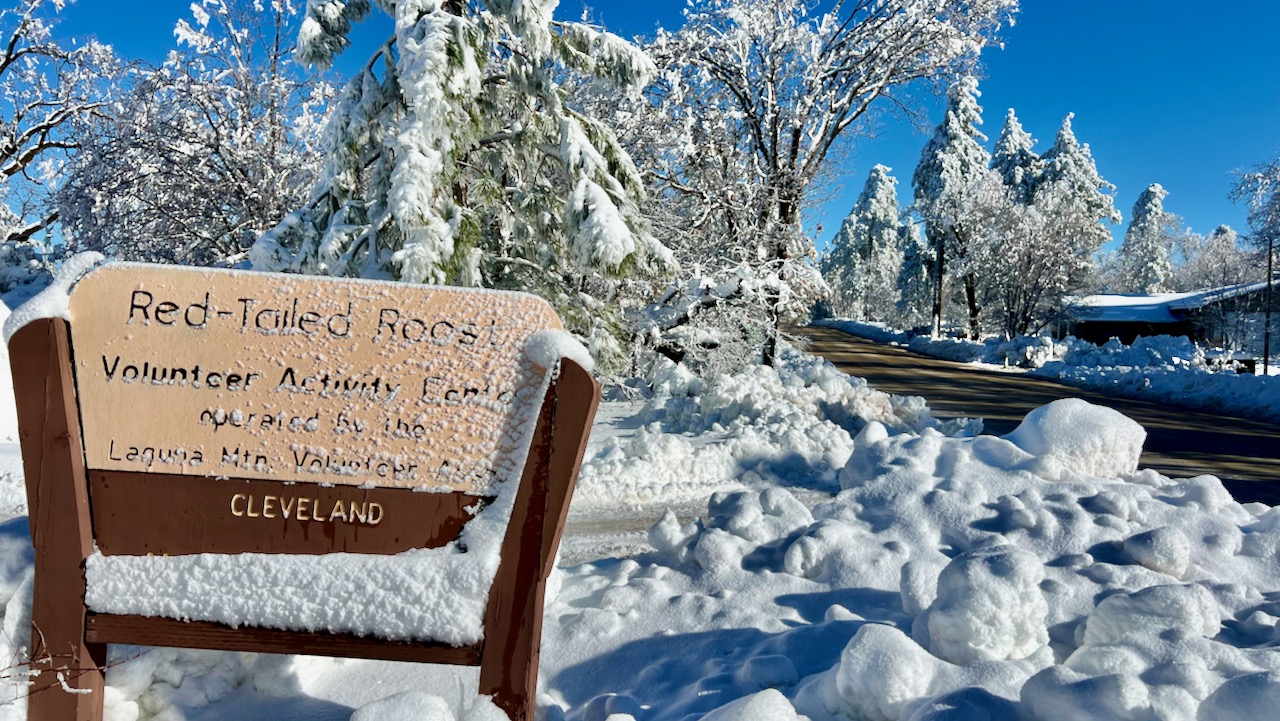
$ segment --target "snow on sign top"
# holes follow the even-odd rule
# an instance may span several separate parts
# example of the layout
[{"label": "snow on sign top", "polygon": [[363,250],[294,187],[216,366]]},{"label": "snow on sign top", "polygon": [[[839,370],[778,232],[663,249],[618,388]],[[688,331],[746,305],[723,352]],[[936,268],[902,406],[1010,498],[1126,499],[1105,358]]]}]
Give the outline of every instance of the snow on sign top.
[{"label": "snow on sign top", "polygon": [[111,263],[91,271],[74,285],[69,302],[77,393],[80,405],[87,466],[94,469],[415,488],[488,494],[520,469],[527,425],[539,407],[543,375],[523,354],[533,333],[562,327],[548,303],[527,294],[247,272]]}]

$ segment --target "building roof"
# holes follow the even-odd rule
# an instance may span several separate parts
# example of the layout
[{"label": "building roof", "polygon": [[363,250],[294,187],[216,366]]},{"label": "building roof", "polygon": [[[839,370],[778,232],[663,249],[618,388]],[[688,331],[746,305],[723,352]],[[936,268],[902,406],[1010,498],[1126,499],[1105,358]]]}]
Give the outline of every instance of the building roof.
[{"label": "building roof", "polygon": [[1259,291],[1267,286],[1265,281],[1180,293],[1134,294],[1103,294],[1086,296],[1072,299],[1067,312],[1074,321],[1167,323],[1178,322],[1185,319],[1187,312],[1217,302]]}]

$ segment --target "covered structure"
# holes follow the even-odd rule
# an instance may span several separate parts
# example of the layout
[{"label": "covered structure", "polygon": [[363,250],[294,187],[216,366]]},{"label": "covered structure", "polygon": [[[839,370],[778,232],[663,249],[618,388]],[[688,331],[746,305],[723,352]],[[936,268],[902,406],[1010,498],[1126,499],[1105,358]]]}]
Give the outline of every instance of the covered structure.
[{"label": "covered structure", "polygon": [[[1058,329],[1060,336],[1073,335],[1081,339],[1101,344],[1113,337],[1130,344],[1138,336],[1165,335],[1186,336],[1202,344],[1254,351],[1260,355],[1267,298],[1267,281],[1257,282],[1189,292],[1152,294],[1105,294],[1080,297],[1072,301],[1067,310],[1067,319]],[[1272,298],[1272,313],[1280,313],[1280,298]]]}]

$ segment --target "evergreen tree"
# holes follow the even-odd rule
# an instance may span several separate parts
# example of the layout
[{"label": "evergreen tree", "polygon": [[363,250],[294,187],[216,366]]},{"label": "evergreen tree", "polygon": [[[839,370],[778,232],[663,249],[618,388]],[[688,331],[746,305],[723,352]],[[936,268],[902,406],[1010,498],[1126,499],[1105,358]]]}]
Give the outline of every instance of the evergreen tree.
[{"label": "evergreen tree", "polygon": [[988,138],[977,129],[982,122],[977,78],[966,76],[949,88],[946,116],[926,145],[913,177],[916,208],[924,219],[926,235],[934,261],[933,280],[933,334],[940,333],[945,295],[945,280],[954,261],[964,286],[970,329],[976,332],[978,314],[976,278],[964,262],[971,242],[980,231],[970,222],[971,208],[978,194],[974,191],[984,183],[991,157],[983,144]]},{"label": "evergreen tree", "polygon": [[934,262],[930,248],[924,237],[921,225],[907,218],[900,227],[898,241],[899,254],[902,258],[897,279],[897,319],[900,324],[909,328],[914,328],[928,323],[933,296],[932,277]]},{"label": "evergreen tree", "polygon": [[901,257],[897,244],[901,225],[895,187],[898,180],[889,175],[890,168],[877,164],[870,172],[862,192],[832,243],[832,250],[825,260],[824,273],[831,288],[836,312],[860,319],[885,320],[896,304],[896,278]]},{"label": "evergreen tree", "polygon": [[820,269],[831,291],[830,300],[831,311],[838,317],[861,318],[861,293],[863,264],[857,243],[857,227],[859,223],[855,204],[854,208],[842,222],[827,251],[821,258]]},{"label": "evergreen tree", "polygon": [[1174,217],[1163,210],[1163,200],[1169,194],[1160,184],[1150,184],[1140,195],[1133,208],[1133,214],[1118,255],[1118,289],[1124,292],[1151,293],[1168,291],[1173,272],[1170,256],[1172,235],[1171,231],[1175,223]]},{"label": "evergreen tree", "polygon": [[1032,149],[1035,143],[1031,135],[1024,130],[1017,118],[1013,109],[1008,109],[1006,120],[992,153],[992,168],[1000,177],[1006,186],[1010,188],[1016,201],[1024,205],[1030,202],[1032,194],[1044,171],[1045,163]]},{"label": "evergreen tree", "polygon": [[[609,128],[567,104],[566,75],[577,74],[615,83],[621,92],[637,92],[655,73],[651,61],[628,42],[580,23],[552,22],[553,0],[462,2],[454,0],[379,0],[395,22],[394,35],[340,93],[327,130],[328,162],[307,203],[258,240],[250,255],[255,268],[531,290],[550,300],[570,329],[585,337],[599,360],[620,360],[621,350],[611,336],[621,322],[615,301],[621,279],[641,269],[665,267],[672,256],[649,232],[638,210],[643,180]],[[311,0],[300,31],[298,57],[305,62],[327,64],[348,45],[347,34],[372,8],[368,1]]]},{"label": "evergreen tree", "polygon": [[1056,136],[1054,145],[1043,157],[1045,167],[1036,189],[1051,183],[1062,183],[1077,199],[1077,204],[1083,215],[1078,223],[1072,223],[1080,232],[1071,240],[1077,255],[1092,255],[1111,239],[1110,231],[1103,223],[1120,223],[1121,216],[1114,206],[1113,194],[1115,187],[1100,176],[1088,145],[1079,143],[1072,128],[1073,113],[1067,115]]}]

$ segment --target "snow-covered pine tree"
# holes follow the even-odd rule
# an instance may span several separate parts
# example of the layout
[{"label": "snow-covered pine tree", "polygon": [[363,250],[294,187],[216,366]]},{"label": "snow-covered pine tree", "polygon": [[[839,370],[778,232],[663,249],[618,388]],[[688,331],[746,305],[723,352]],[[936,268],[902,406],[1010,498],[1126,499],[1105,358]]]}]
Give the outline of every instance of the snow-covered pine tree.
[{"label": "snow-covered pine tree", "polygon": [[864,265],[862,255],[857,245],[859,220],[856,205],[843,220],[828,249],[821,257],[820,269],[830,289],[830,308],[836,317],[862,318],[861,289],[865,281],[863,277]]},{"label": "snow-covered pine tree", "polygon": [[934,299],[932,312],[933,334],[939,334],[944,311],[946,276],[955,272],[950,266],[957,265],[964,287],[970,330],[976,334],[978,319],[976,276],[964,263],[969,244],[982,230],[972,226],[970,210],[989,171],[991,157],[983,144],[988,138],[977,128],[982,122],[977,78],[966,75],[949,88],[946,116],[925,146],[913,177],[916,209],[924,220],[926,236],[934,259],[933,280]]},{"label": "snow-covered pine tree", "polygon": [[1114,187],[1100,176],[1088,145],[1080,143],[1074,133],[1072,123],[1074,116],[1072,112],[1066,116],[1055,138],[1054,146],[1043,156],[1045,167],[1037,188],[1049,183],[1062,183],[1079,201],[1065,205],[1079,208],[1083,216],[1080,221],[1070,224],[1079,231],[1071,240],[1075,255],[1092,256],[1111,238],[1110,230],[1103,224],[1120,222],[1121,216],[1114,206]]},{"label": "snow-covered pine tree", "polygon": [[931,317],[930,313],[934,296],[932,283],[934,263],[930,246],[925,240],[922,225],[908,217],[903,218],[897,243],[902,260],[896,282],[898,296],[896,322],[904,327],[914,329],[929,323]]},{"label": "snow-covered pine tree", "polygon": [[1016,202],[1026,205],[1030,201],[1035,188],[1045,168],[1045,163],[1032,149],[1036,141],[1025,131],[1017,118],[1014,111],[1011,107],[1007,113],[1005,123],[997,140],[992,154],[991,167],[1000,177],[1006,186],[1010,188]]},{"label": "snow-covered pine tree", "polygon": [[896,284],[901,257],[897,244],[901,225],[895,187],[898,181],[889,174],[891,168],[878,164],[871,169],[863,189],[850,214],[833,240],[831,251],[825,260],[823,271],[836,302],[835,311],[858,319],[885,320],[895,307],[897,299]]},{"label": "snow-covered pine tree", "polygon": [[1175,217],[1163,210],[1163,201],[1169,193],[1159,184],[1150,184],[1140,195],[1133,208],[1133,214],[1118,254],[1118,290],[1123,292],[1152,293],[1169,291],[1173,272],[1171,259],[1172,231],[1176,223]]},{"label": "snow-covered pine tree", "polygon": [[[258,240],[250,255],[255,268],[529,290],[549,299],[571,330],[585,337],[599,362],[621,361],[621,349],[612,336],[621,312],[612,301],[621,277],[670,264],[671,255],[648,231],[637,207],[643,180],[609,128],[571,107],[561,80],[569,72],[613,81],[621,92],[637,92],[654,74],[652,62],[629,42],[581,23],[553,21],[550,0],[380,0],[377,4],[395,19],[394,36],[380,48],[340,94],[327,131],[328,163],[308,203]],[[347,33],[372,9],[368,0],[309,0],[299,37],[298,58],[307,63],[327,64],[348,45]]]}]

